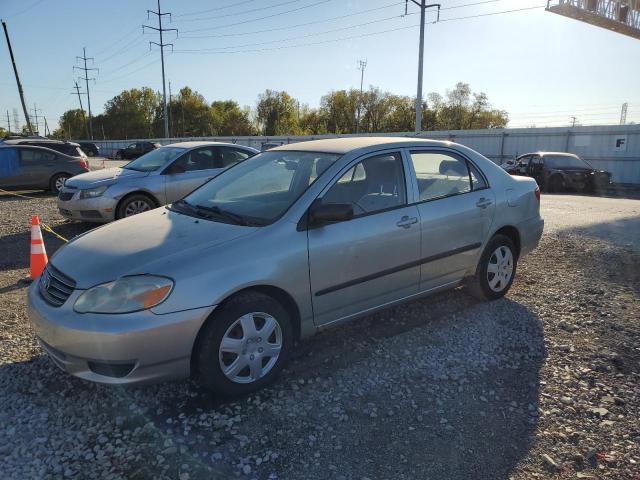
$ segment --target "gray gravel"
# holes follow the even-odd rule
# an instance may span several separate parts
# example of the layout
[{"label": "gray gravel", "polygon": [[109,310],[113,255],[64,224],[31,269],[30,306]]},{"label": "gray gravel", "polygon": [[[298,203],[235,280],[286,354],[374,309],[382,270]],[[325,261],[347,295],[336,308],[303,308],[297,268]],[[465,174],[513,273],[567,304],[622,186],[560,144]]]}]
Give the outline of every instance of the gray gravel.
[{"label": "gray gravel", "polygon": [[[287,370],[272,388],[234,402],[223,402],[188,381],[138,388],[110,388],[74,379],[55,368],[36,344],[24,308],[29,213],[36,213],[66,237],[83,232],[88,226],[66,223],[57,215],[53,197],[39,195],[37,200],[0,198],[0,470],[3,478],[163,478],[180,479],[213,478],[350,479],[407,478],[459,479],[602,478],[637,479],[640,473],[639,309],[640,283],[638,242],[638,200],[615,203],[615,218],[607,222],[608,199],[548,195],[542,199],[549,228],[538,250],[520,265],[517,280],[507,298],[489,304],[477,302],[460,289],[386,311],[314,337],[300,346]],[[61,243],[45,233],[46,247],[51,254]],[[607,224],[628,220],[624,234]]]}]

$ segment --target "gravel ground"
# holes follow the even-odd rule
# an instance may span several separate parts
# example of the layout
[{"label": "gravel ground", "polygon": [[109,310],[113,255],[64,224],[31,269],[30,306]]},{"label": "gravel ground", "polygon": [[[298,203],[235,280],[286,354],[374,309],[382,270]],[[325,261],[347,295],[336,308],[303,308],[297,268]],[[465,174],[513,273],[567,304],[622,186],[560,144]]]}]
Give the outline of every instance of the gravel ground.
[{"label": "gravel ground", "polygon": [[[137,388],[116,388],[90,384],[62,373],[47,359],[36,343],[25,312],[29,215],[35,213],[67,238],[87,230],[86,225],[65,223],[56,211],[53,197],[37,194],[35,201],[0,196],[0,469],[3,478],[160,478],[184,480],[201,478],[364,479],[468,479],[595,478],[640,479],[640,328],[638,315],[640,304],[640,201],[544,195],[543,207],[548,227],[539,248],[521,263],[514,286],[506,298],[489,304],[477,302],[460,289],[401,306],[321,334],[303,343],[275,386],[235,402],[223,402],[188,381]],[[50,254],[62,243],[45,233],[45,241]]]}]

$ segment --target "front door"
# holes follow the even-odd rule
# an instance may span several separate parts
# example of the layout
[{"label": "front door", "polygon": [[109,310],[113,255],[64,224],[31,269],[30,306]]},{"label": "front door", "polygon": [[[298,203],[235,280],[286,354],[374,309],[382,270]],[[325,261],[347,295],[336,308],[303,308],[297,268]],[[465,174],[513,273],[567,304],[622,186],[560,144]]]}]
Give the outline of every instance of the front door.
[{"label": "front door", "polygon": [[456,153],[444,150],[429,149],[417,149],[409,152],[416,179],[419,198],[418,208],[422,233],[421,244],[421,277],[420,290],[425,291],[459,281],[466,272],[474,270],[484,240],[489,234],[495,210],[495,197],[485,178],[473,164]]},{"label": "front door", "polygon": [[166,199],[167,203],[172,203],[184,197],[203,184],[220,173],[223,169],[216,166],[220,164],[218,157],[219,153],[216,147],[205,147],[196,149],[190,151],[176,159],[171,165],[166,168],[164,174],[166,179],[165,184]]},{"label": "front door", "polygon": [[323,203],[350,203],[354,210],[354,219],[312,228],[308,232],[308,244],[311,291],[315,322],[319,325],[329,323],[417,293],[420,269],[417,262],[420,254],[420,233],[417,207],[407,205],[407,191],[402,156],[398,151],[369,157],[350,167],[321,197]]}]

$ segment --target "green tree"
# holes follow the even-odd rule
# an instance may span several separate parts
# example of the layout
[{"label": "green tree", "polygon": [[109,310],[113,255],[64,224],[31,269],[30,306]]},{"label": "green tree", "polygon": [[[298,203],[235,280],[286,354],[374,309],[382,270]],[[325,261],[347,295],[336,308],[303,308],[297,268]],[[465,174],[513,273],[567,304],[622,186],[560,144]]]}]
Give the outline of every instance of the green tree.
[{"label": "green tree", "polygon": [[307,105],[303,105],[300,109],[299,127],[300,127],[301,134],[308,135],[320,135],[329,133],[328,132],[326,119],[320,110],[311,108]]},{"label": "green tree", "polygon": [[241,109],[238,103],[232,100],[214,101],[211,105],[211,109],[212,123],[215,135],[225,136],[248,135],[253,135],[255,130],[249,117],[249,109]]},{"label": "green tree", "polygon": [[354,132],[355,128],[359,96],[359,92],[354,89],[347,91],[345,90],[333,91],[321,98],[320,105],[320,111],[326,123],[327,132],[337,134]]},{"label": "green tree", "polygon": [[[169,106],[172,130],[174,136],[191,137],[210,136],[215,135],[214,128],[214,124],[211,110],[204,96],[188,87],[183,87],[180,91],[178,96],[174,98]],[[162,106],[158,105],[157,132],[162,137]]]},{"label": "green tree", "polygon": [[84,139],[88,138],[87,121],[86,117],[83,111],[79,109],[72,109],[63,113],[58,122],[60,126],[53,132],[52,137],[60,139]]},{"label": "green tree", "polygon": [[296,135],[300,133],[297,116],[298,106],[298,102],[285,91],[276,91],[268,89],[258,97],[257,112],[256,119],[263,134],[268,136],[283,135]]},{"label": "green tree", "polygon": [[147,87],[139,89],[126,90],[110,100],[105,104],[104,121],[103,125],[109,132],[110,138],[149,138],[154,136],[160,102],[160,94]]}]

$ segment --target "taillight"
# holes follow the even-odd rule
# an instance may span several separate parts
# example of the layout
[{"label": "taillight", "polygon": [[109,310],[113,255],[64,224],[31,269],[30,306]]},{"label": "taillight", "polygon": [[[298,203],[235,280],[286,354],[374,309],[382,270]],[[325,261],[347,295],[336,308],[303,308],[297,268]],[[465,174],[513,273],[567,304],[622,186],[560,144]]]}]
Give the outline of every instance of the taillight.
[{"label": "taillight", "polygon": [[540,203],[541,193],[539,186],[536,186],[535,193],[535,197]]},{"label": "taillight", "polygon": [[87,160],[83,159],[80,159],[80,166],[85,169],[88,170],[89,170],[89,168]]}]

